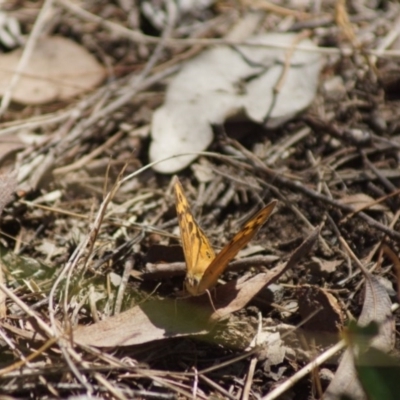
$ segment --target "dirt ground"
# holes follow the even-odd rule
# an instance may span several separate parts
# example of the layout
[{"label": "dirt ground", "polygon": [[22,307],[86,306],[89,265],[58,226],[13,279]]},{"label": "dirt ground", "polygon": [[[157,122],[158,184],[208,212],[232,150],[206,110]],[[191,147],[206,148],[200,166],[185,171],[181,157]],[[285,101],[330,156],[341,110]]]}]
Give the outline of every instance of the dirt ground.
[{"label": "dirt ground", "polygon": [[[37,2],[7,1],[1,5],[4,15],[17,21],[28,50],[43,36],[60,36],[70,39],[96,59],[105,77],[78,94],[41,101],[16,97],[2,89],[0,132],[0,195],[1,227],[0,322],[0,394],[6,398],[229,399],[320,399],[332,381],[327,399],[340,398],[338,389],[356,381],[349,359],[339,375],[340,350],[300,375],[310,362],[344,339],[349,346],[359,344],[355,331],[345,327],[352,318],[364,325],[377,320],[379,328],[375,338],[384,354],[397,354],[398,333],[391,311],[398,301],[399,251],[400,118],[399,3],[388,1],[305,1],[271,2],[254,0],[187,3],[187,9],[176,9],[178,17],[170,21],[171,2],[122,0],[73,2],[65,0]],[[172,76],[187,62],[208,49],[229,44],[227,34],[251,13],[256,13],[259,21],[253,32],[281,32],[307,36],[317,46],[322,59],[317,91],[310,105],[274,128],[236,116],[213,128],[213,140],[190,164],[173,173],[161,173],[149,166],[153,112],[162,105]],[[191,210],[179,218],[195,218],[217,254],[255,213],[275,198],[278,202],[270,218],[225,271],[217,288],[191,299],[182,290],[186,270],[176,209],[174,174],[178,176]],[[20,48],[18,41],[10,46],[0,31],[0,46],[5,56]],[[195,259],[205,247],[204,242],[196,252],[197,235],[186,244]],[[73,70],[81,56],[64,61]],[[366,398],[364,392],[351,391],[354,399]],[[32,70],[25,68],[23,74],[36,78]],[[50,82],[57,78],[35,79]]]}]

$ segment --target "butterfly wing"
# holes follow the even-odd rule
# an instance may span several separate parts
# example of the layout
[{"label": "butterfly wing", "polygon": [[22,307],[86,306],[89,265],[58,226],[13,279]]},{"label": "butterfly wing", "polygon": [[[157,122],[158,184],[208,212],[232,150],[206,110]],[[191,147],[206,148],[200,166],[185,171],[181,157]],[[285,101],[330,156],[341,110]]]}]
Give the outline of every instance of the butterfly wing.
[{"label": "butterfly wing", "polygon": [[207,268],[215,257],[215,254],[207,238],[196,221],[191,211],[186,197],[184,194],[183,189],[177,177],[174,185],[176,200],[176,208],[181,235],[183,248],[187,269],[185,283],[186,288],[191,295],[196,295],[196,288]]},{"label": "butterfly wing", "polygon": [[214,286],[229,263],[246,244],[253,238],[260,228],[267,220],[271,214],[277,203],[275,199],[253,216],[233,238],[217,255],[210,264],[204,273],[197,287],[196,294],[199,295]]}]

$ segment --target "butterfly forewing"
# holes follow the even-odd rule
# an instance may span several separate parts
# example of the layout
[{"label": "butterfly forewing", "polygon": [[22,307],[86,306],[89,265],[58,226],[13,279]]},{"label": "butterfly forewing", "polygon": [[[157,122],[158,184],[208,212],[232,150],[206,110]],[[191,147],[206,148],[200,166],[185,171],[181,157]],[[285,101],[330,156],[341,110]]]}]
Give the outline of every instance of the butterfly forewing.
[{"label": "butterfly forewing", "polygon": [[197,288],[197,294],[201,294],[216,284],[219,278],[229,263],[246,244],[251,240],[261,227],[267,220],[271,214],[277,202],[275,199],[253,216],[233,238],[216,256],[205,271]]},{"label": "butterfly forewing", "polygon": [[[182,186],[177,178],[174,185],[176,200],[176,208],[181,235],[183,248],[187,270],[187,281],[186,285],[188,288],[188,282],[199,282],[201,279],[206,269],[215,257],[215,254],[207,238],[195,220],[183,191]],[[189,285],[189,292],[193,294],[191,288]]]}]

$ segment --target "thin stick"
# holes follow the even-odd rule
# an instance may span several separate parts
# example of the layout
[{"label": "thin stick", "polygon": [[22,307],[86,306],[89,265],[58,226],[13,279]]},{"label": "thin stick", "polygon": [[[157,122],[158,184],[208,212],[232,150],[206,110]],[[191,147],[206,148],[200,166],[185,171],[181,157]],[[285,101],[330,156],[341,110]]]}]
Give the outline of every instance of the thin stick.
[{"label": "thin stick", "polygon": [[[239,143],[236,141],[229,139],[229,142],[241,151],[253,162],[254,166],[266,175],[274,182],[287,187],[294,191],[299,191],[314,199],[320,200],[335,207],[347,212],[353,212],[355,211],[354,207],[342,203],[327,196],[321,194],[305,186],[299,181],[289,179],[270,168],[267,167],[261,160]],[[358,216],[367,222],[372,227],[380,231],[397,240],[400,240],[400,233],[377,221],[363,212],[359,212]],[[263,180],[262,184],[266,184]]]},{"label": "thin stick", "polygon": [[122,278],[118,289],[117,296],[115,304],[114,313],[115,315],[120,313],[122,305],[123,298],[127,284],[128,284],[128,280],[135,263],[133,257],[131,257],[125,262],[124,267],[124,269]]},{"label": "thin stick", "polygon": [[56,333],[30,308],[21,300],[10,290],[7,287],[7,286],[2,283],[0,283],[0,290],[4,292],[5,295],[12,299],[15,304],[20,308],[29,316],[35,319],[38,324],[42,330],[46,333],[49,338],[52,338],[56,336]]},{"label": "thin stick", "polygon": [[[94,22],[108,29],[121,37],[131,40],[135,43],[155,44],[164,39],[151,36],[145,35],[140,32],[131,30],[115,23],[110,22],[87,11],[66,0],[55,0],[62,6],[79,17],[88,21]],[[274,43],[264,44],[249,43],[245,41],[241,40],[215,39],[211,38],[189,38],[183,39],[169,38],[164,41],[167,46],[186,45],[201,45],[205,46],[224,45],[237,46],[239,45],[251,47],[267,48],[290,49],[291,45],[282,45]],[[307,52],[331,55],[341,55],[350,56],[356,52],[351,49],[342,49],[325,47],[318,47],[302,44],[297,47],[297,50]],[[370,49],[365,53],[382,57],[390,56],[395,57],[400,57],[400,50],[379,50]]]},{"label": "thin stick", "polygon": [[97,147],[90,153],[83,156],[77,160],[73,163],[65,166],[54,169],[53,172],[54,175],[65,174],[82,168],[95,158],[102,154],[106,149],[110,148],[117,142],[121,139],[124,134],[125,133],[121,131],[116,134],[110,137],[106,142],[101,145]]},{"label": "thin stick", "polygon": [[330,358],[335,354],[341,350],[346,347],[346,341],[342,340],[323,353],[296,373],[283,383],[266,395],[260,400],[274,400],[276,399],[299,381],[310,373],[316,368],[322,364]]},{"label": "thin stick", "polygon": [[15,370],[19,369],[40,355],[46,350],[52,346],[57,340],[57,338],[53,337],[43,344],[40,348],[29,355],[23,359],[10,365],[10,366],[0,369],[0,376],[6,375],[7,374]]},{"label": "thin stick", "polygon": [[257,357],[252,357],[248,370],[246,381],[243,391],[242,398],[242,400],[248,400],[252,384],[255,371],[255,369],[257,362]]}]

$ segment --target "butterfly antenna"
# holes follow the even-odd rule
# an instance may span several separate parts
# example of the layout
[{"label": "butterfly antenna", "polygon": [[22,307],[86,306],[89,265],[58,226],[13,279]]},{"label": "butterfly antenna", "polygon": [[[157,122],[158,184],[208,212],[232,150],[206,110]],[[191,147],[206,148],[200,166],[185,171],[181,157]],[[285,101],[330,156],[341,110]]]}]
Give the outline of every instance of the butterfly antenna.
[{"label": "butterfly antenna", "polygon": [[206,292],[209,298],[212,308],[213,308],[214,312],[218,312],[217,311],[214,305],[210,291],[207,288]]}]

